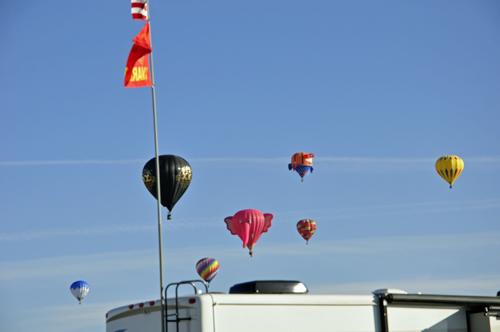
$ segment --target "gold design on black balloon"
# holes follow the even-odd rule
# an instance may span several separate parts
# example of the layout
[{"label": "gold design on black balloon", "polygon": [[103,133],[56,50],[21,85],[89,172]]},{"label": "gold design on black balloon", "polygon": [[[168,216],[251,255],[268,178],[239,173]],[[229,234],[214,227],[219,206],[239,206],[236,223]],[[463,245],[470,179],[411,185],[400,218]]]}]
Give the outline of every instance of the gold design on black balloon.
[{"label": "gold design on black balloon", "polygon": [[187,188],[191,182],[192,174],[191,168],[189,166],[185,166],[180,168],[179,169],[180,172],[176,175],[176,181],[180,183],[181,188]]},{"label": "gold design on black balloon", "polygon": [[156,182],[156,177],[148,170],[144,170],[143,173],[142,178],[144,183],[149,191],[152,191]]}]

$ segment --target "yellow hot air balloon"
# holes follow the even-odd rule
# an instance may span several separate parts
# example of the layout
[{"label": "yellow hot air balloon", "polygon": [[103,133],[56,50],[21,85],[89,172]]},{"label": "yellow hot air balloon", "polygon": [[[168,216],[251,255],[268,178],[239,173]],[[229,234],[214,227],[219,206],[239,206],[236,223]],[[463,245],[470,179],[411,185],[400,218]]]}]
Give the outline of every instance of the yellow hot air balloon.
[{"label": "yellow hot air balloon", "polygon": [[463,170],[464,166],[464,162],[460,157],[452,155],[447,155],[442,157],[437,160],[435,166],[437,171],[440,176],[450,184],[450,190],[453,183],[459,176]]}]

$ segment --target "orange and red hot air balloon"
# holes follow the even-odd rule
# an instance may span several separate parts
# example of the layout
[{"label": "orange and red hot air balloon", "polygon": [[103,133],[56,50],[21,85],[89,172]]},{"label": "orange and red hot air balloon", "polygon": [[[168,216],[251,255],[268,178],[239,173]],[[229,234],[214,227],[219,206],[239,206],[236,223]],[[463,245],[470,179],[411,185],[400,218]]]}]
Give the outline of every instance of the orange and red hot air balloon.
[{"label": "orange and red hot air balloon", "polygon": [[302,237],[307,241],[306,243],[307,245],[309,240],[315,232],[316,230],[316,222],[310,219],[303,219],[298,222],[296,228],[297,226],[297,230]]},{"label": "orange and red hot air balloon", "polygon": [[308,171],[313,172],[313,163],[312,159],[315,155],[312,153],[298,152],[293,155],[291,159],[291,163],[289,164],[288,165],[288,169],[291,170],[295,171],[301,176],[302,180],[302,182],[304,181],[303,177]]}]

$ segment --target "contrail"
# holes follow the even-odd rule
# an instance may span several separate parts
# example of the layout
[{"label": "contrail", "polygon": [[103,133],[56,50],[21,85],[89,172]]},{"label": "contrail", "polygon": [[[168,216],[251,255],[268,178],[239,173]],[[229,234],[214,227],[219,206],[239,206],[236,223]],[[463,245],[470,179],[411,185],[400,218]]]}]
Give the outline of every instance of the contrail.
[{"label": "contrail", "polygon": [[[22,161],[0,161],[0,166],[29,166],[52,165],[63,165],[120,164],[146,163],[149,159],[145,158],[143,159],[102,160],[98,159],[72,160],[50,160],[46,161],[42,160]],[[357,163],[361,162],[372,163],[433,163],[440,157],[428,158],[387,158],[365,157],[315,157],[315,161],[319,162],[334,163]],[[195,163],[203,163],[208,162],[219,163],[223,162],[246,163],[260,163],[273,164],[286,163],[291,158],[287,157],[263,158],[258,158],[240,157],[236,158],[230,157],[212,157],[210,158],[190,158],[189,161]],[[500,156],[483,156],[481,157],[472,157],[462,158],[468,163],[500,163]]]},{"label": "contrail", "polygon": [[[24,232],[6,233],[0,233],[0,242],[30,240],[57,237],[80,236],[78,237],[87,236],[110,235],[121,233],[154,232],[158,229],[156,226],[119,225],[108,225],[110,226],[97,227],[86,229],[42,229]],[[188,218],[184,221],[189,221],[188,223],[172,224],[165,224],[163,229],[172,230],[183,228],[218,227],[220,223],[216,218]]]},{"label": "contrail", "polygon": [[129,164],[133,163],[144,162],[146,159],[139,159],[117,160],[103,160],[91,159],[89,160],[62,160],[40,161],[4,161],[0,162],[0,166],[28,166],[51,165],[72,165],[93,164]]},{"label": "contrail", "polygon": [[[322,220],[346,220],[360,218],[389,216],[400,215],[412,215],[429,213],[433,212],[462,211],[496,209],[500,207],[500,200],[496,199],[489,199],[481,201],[466,201],[420,202],[405,204],[386,205],[370,206],[362,208],[356,207],[349,207],[334,209],[316,209],[307,211],[320,216]],[[131,224],[125,225],[122,224],[118,225],[110,225],[85,229],[74,229],[70,228],[62,229],[42,229],[23,232],[4,233],[0,233],[0,243],[50,238],[56,238],[77,236],[81,237],[86,236],[113,235],[120,233],[155,232],[157,230],[156,226],[135,225]],[[203,218],[185,218],[179,223],[175,224],[167,223],[163,225],[164,229],[173,230],[192,228],[220,228],[222,217],[205,217]],[[286,220],[288,215],[295,215],[297,211],[285,210],[287,211],[276,211],[274,215]]]}]

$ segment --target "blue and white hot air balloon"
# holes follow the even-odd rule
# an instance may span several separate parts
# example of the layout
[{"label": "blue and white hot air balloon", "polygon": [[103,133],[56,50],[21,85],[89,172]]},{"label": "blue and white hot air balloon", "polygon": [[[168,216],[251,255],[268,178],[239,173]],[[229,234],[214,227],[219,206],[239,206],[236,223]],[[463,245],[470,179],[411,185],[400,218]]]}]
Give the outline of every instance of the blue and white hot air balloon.
[{"label": "blue and white hot air balloon", "polygon": [[73,296],[78,300],[81,306],[81,302],[85,296],[86,296],[89,291],[89,285],[84,281],[79,280],[81,281],[76,281],[71,285],[70,290]]}]

